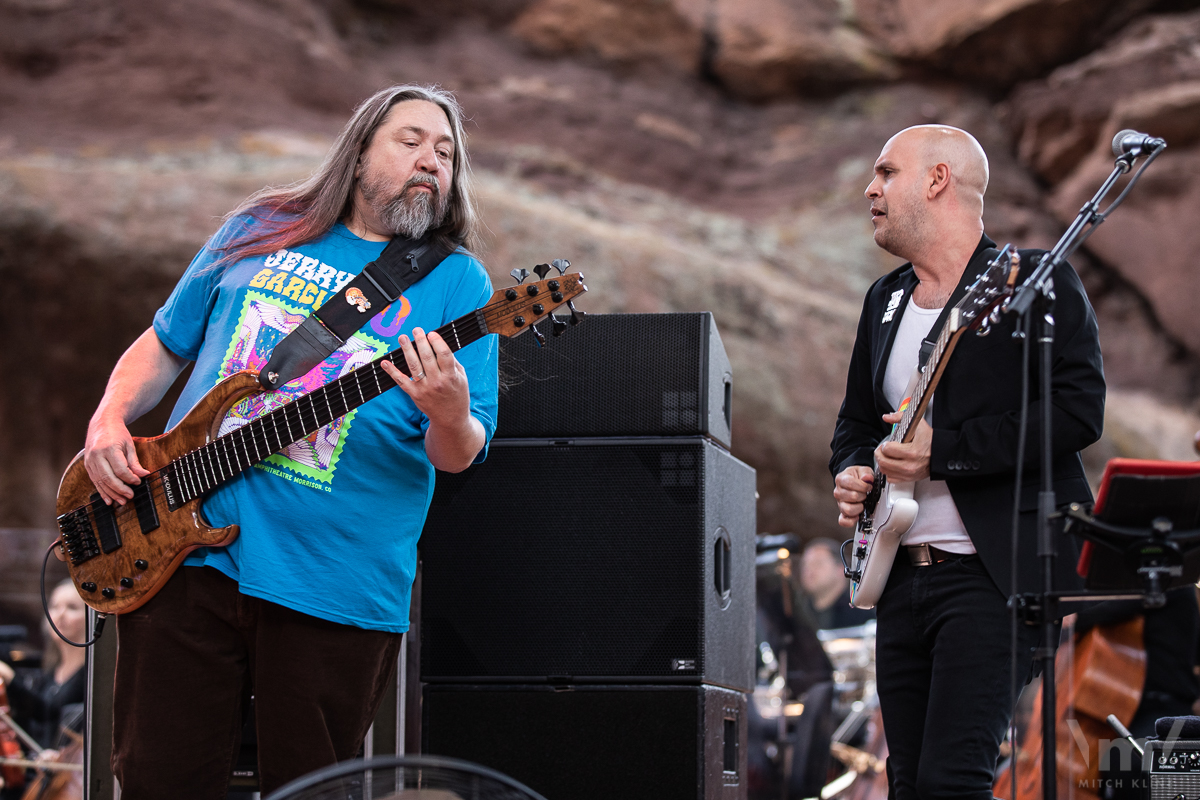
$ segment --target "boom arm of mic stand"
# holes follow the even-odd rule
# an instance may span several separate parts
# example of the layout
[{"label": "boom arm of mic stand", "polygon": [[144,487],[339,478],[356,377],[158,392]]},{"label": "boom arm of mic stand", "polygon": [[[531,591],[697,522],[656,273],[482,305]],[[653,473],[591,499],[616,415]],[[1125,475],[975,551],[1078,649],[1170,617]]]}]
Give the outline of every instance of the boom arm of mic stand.
[{"label": "boom arm of mic stand", "polygon": [[1045,291],[1047,279],[1052,275],[1055,268],[1069,257],[1083,240],[1085,230],[1093,229],[1104,221],[1105,216],[1099,213],[1099,204],[1110,191],[1120,177],[1128,172],[1133,162],[1133,156],[1126,154],[1117,158],[1112,172],[1092,199],[1082,207],[1074,220],[1051,250],[1044,254],[1036,270],[1017,290],[1010,302],[1004,307],[1004,311],[1014,313],[1021,316],[1027,313],[1037,295]]},{"label": "boom arm of mic stand", "polygon": [[1113,171],[1090,201],[1083,206],[1075,219],[1052,249],[1043,256],[1036,270],[1017,290],[1010,302],[1005,305],[1004,312],[1014,312],[1019,316],[1028,313],[1035,296],[1046,292],[1048,279],[1059,264],[1066,260],[1123,201],[1149,165],[1167,147],[1165,142],[1153,150],[1121,193],[1103,213],[1099,212],[1099,203],[1111,190],[1119,178],[1130,170],[1134,161],[1141,153],[1126,153],[1116,159]]}]

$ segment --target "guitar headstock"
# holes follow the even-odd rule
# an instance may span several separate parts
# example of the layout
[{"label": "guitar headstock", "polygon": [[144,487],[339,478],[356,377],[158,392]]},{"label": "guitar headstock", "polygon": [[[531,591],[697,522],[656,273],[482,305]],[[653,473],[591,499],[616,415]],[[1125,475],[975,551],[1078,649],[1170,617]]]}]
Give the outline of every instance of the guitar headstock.
[{"label": "guitar headstock", "polygon": [[1018,250],[1009,243],[988,265],[986,269],[967,290],[966,296],[955,306],[952,323],[955,329],[963,328],[976,329],[980,335],[987,335],[990,325],[998,322],[1001,306],[1013,293],[1020,266],[1020,256]]},{"label": "guitar headstock", "polygon": [[[557,259],[549,264],[540,264],[533,269],[541,280],[524,283],[530,272],[524,269],[515,269],[510,273],[518,285],[496,291],[487,304],[479,310],[490,333],[511,337],[519,335],[527,330],[532,330],[540,346],[546,339],[536,325],[550,316],[553,336],[559,336],[568,326],[578,324],[586,315],[574,308],[573,300],[587,291],[581,272],[565,274],[571,263],[563,259]],[[559,319],[551,312],[565,304],[570,310],[570,319]],[[546,277],[552,268],[558,271],[558,277]]]}]

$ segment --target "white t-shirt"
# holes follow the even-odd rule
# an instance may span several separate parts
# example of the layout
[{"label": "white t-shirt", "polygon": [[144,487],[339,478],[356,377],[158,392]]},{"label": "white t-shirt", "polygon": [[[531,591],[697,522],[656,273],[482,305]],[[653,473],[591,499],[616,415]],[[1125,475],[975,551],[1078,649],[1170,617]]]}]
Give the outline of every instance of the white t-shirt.
[{"label": "white t-shirt", "polygon": [[[914,497],[918,504],[918,513],[913,525],[900,541],[904,545],[928,544],[953,553],[968,554],[976,552],[963,523],[945,481],[936,481],[926,478],[916,483]],[[904,399],[904,394],[918,363],[921,343],[927,336],[943,309],[925,309],[917,306],[910,295],[907,307],[901,318],[889,356],[883,383],[884,395],[892,409],[896,409]],[[932,401],[925,414],[926,421],[932,424]]]}]

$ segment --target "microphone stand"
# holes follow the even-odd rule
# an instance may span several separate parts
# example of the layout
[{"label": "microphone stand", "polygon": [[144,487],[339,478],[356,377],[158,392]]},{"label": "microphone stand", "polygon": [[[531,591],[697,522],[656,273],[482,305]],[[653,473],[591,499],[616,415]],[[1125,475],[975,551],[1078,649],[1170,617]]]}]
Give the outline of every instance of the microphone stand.
[{"label": "microphone stand", "polygon": [[[1167,146],[1163,143],[1148,152],[1149,156],[1118,197],[1101,213],[1098,207],[1122,175],[1128,173],[1137,157],[1148,154],[1138,146],[1116,157],[1114,168],[1097,193],[1083,207],[1058,242],[1042,258],[1038,266],[1003,308],[1003,312],[1016,314],[1020,319],[1016,330],[1032,332],[1029,315],[1033,314],[1038,322],[1037,340],[1040,352],[1039,375],[1042,402],[1041,433],[1041,490],[1038,496],[1038,556],[1042,562],[1042,593],[1022,595],[1018,600],[1031,624],[1039,624],[1042,630],[1041,644],[1033,659],[1042,663],[1042,694],[1043,800],[1055,800],[1057,788],[1056,773],[1056,716],[1055,655],[1058,643],[1059,601],[1085,601],[1093,598],[1075,593],[1054,593],[1053,572],[1056,555],[1051,518],[1057,506],[1053,483],[1052,415],[1051,388],[1055,323],[1053,315],[1054,299],[1053,274],[1124,200],[1149,165]],[[1030,380],[1027,370],[1022,376],[1023,381]],[[1015,495],[1019,498],[1021,486],[1017,486]],[[1017,794],[1014,780],[1012,794]]]}]

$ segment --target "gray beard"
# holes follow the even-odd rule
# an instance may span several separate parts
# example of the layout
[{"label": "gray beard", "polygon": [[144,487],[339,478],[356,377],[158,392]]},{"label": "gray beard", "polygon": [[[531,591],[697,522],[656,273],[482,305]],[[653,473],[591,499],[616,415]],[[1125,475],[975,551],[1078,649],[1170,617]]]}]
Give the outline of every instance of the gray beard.
[{"label": "gray beard", "polygon": [[[361,188],[363,195],[386,228],[394,234],[406,236],[413,239],[421,239],[430,228],[438,226],[444,221],[448,211],[448,204],[435,179],[425,181],[410,179],[396,195],[385,203],[380,203],[383,187],[369,180],[364,180]],[[409,191],[415,186],[420,184],[430,185],[433,192]]]},{"label": "gray beard", "polygon": [[402,193],[377,212],[384,225],[395,234],[403,235],[418,240],[432,227],[443,222],[445,215],[445,209],[437,209],[434,194],[417,191],[409,193]]}]

